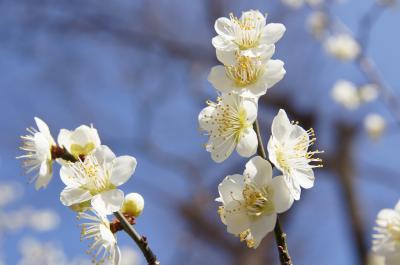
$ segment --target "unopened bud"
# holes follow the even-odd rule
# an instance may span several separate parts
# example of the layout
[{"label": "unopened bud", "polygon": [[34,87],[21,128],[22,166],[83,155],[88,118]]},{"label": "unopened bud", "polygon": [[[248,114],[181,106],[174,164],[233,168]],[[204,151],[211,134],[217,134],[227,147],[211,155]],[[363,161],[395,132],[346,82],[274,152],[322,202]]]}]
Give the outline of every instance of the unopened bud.
[{"label": "unopened bud", "polygon": [[129,214],[135,217],[138,217],[142,212],[144,208],[144,200],[142,196],[140,194],[136,193],[130,193],[126,195],[125,198],[122,208],[122,212],[125,213]]}]

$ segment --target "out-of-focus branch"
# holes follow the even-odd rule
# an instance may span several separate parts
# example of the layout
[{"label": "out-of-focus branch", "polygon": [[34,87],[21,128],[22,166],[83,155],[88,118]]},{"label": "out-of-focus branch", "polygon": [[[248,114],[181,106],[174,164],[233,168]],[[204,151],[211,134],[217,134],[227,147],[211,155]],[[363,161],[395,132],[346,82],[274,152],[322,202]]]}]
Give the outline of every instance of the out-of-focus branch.
[{"label": "out-of-focus branch", "polygon": [[338,149],[336,150],[334,160],[335,168],[339,177],[340,186],[343,194],[341,197],[343,200],[343,204],[347,210],[347,214],[349,217],[349,221],[354,239],[358,257],[358,264],[365,265],[367,260],[368,250],[366,244],[364,233],[364,226],[361,215],[360,210],[361,209],[357,200],[356,194],[354,191],[354,177],[355,175],[352,156],[352,145],[356,130],[355,127],[339,123],[336,127],[337,131],[336,145]]}]

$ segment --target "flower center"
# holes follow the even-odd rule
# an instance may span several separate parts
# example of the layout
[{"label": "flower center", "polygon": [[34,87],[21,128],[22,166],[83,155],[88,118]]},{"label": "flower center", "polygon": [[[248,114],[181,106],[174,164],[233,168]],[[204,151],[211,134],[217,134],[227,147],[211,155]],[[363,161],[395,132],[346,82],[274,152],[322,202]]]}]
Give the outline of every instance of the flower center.
[{"label": "flower center", "polygon": [[239,234],[240,242],[246,241],[247,247],[252,248],[256,245],[255,244],[254,239],[253,239],[249,229],[248,229],[244,231]]},{"label": "flower center", "polygon": [[[230,137],[234,137],[234,140],[237,145],[243,132],[247,128],[252,125],[247,122],[247,113],[245,109],[241,104],[241,101],[236,104],[223,104],[221,99],[219,97],[216,107],[216,114],[212,117],[217,126],[213,133],[220,137],[225,136],[226,138]],[[208,102],[209,105],[216,104],[212,102]]]},{"label": "flower center", "polygon": [[71,152],[74,156],[74,157],[79,158],[80,155],[87,155],[92,152],[95,148],[96,147],[94,143],[89,143],[84,146],[83,146],[76,144],[71,144],[71,148],[70,146]]},{"label": "flower center", "polygon": [[[277,144],[275,155],[280,168],[285,173],[291,174],[290,173],[291,168],[301,168],[305,166],[304,160],[305,158],[307,162],[305,167],[310,168],[322,167],[322,159],[313,157],[317,154],[324,152],[318,150],[312,151],[308,151],[309,147],[310,147],[315,143],[316,139],[315,134],[312,128],[307,131],[307,133],[300,136],[293,141],[293,146],[289,147]],[[317,164],[308,165],[310,162],[317,162]]]},{"label": "flower center", "polygon": [[270,186],[266,186],[258,189],[255,185],[251,184],[245,184],[243,191],[243,196],[245,200],[245,206],[247,210],[248,215],[253,216],[259,216],[263,214],[269,215],[273,213],[275,209],[273,202],[272,203],[273,190]]},{"label": "flower center", "polygon": [[99,164],[97,160],[94,156],[90,155],[86,157],[84,161],[80,161],[71,165],[71,168],[75,171],[75,176],[76,181],[80,184],[82,188],[87,190],[93,195],[109,190],[116,188],[110,181],[109,177],[109,173],[107,169]]},{"label": "flower center", "polygon": [[236,37],[234,41],[239,47],[239,49],[244,50],[256,47],[259,43],[262,33],[262,29],[264,25],[264,20],[253,16],[252,17],[246,16],[245,18],[239,19],[231,13],[230,15],[230,19],[234,26],[233,28],[235,33]]},{"label": "flower center", "polygon": [[256,82],[261,75],[262,75],[264,70],[262,62],[256,58],[252,58],[245,56],[237,55],[237,64],[230,66],[225,66],[226,75],[233,81],[234,81],[237,87],[242,88],[246,86],[250,85]]}]

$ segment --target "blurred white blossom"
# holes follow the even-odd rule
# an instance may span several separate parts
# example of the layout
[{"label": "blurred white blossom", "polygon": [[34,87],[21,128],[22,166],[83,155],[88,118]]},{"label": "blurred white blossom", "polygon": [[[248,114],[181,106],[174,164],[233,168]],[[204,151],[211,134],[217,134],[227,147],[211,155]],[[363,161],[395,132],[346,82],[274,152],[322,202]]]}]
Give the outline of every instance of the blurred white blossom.
[{"label": "blurred white blossom", "polygon": [[209,136],[209,140],[205,147],[207,151],[211,153],[211,156],[214,161],[219,163],[228,158],[235,149],[242,157],[248,157],[255,154],[258,144],[257,136],[252,126],[257,117],[257,104],[254,99],[244,98],[236,94],[229,93],[221,96],[216,103],[209,101],[208,106],[201,111],[198,118],[200,127]]},{"label": "blurred white blossom", "polygon": [[400,261],[400,200],[396,205],[394,209],[384,209],[379,212],[376,221],[377,225],[375,228],[376,233],[373,236],[373,250],[376,254],[385,257],[385,265],[398,265]]},{"label": "blurred white blossom", "polygon": [[301,7],[306,4],[312,6],[317,6],[323,3],[324,0],[281,0],[283,4],[291,8],[296,9],[300,8]]},{"label": "blurred white blossom", "polygon": [[309,151],[309,147],[313,145],[316,139],[313,129],[305,130],[296,123],[290,122],[286,113],[282,108],[274,118],[272,124],[272,133],[267,146],[270,161],[283,173],[284,179],[289,190],[295,200],[300,200],[301,188],[308,189],[313,187],[315,178],[314,175],[313,168],[322,167],[322,160],[313,156],[316,154],[321,153],[321,151]]},{"label": "blurred white blossom", "polygon": [[368,258],[368,260],[367,265],[385,265],[385,258],[382,256],[377,255],[373,253],[369,253]]},{"label": "blurred white blossom", "polygon": [[335,101],[339,104],[350,110],[353,110],[359,107],[360,103],[360,99],[357,88],[352,82],[345,80],[338,80],[334,85],[331,92],[331,95],[334,101]]},{"label": "blurred white blossom", "polygon": [[15,183],[0,183],[0,208],[5,206],[13,202],[22,196],[23,192],[23,188],[19,184]]},{"label": "blurred white blossom", "polygon": [[361,86],[359,89],[360,99],[364,102],[371,102],[377,99],[379,95],[379,89],[377,85],[373,84],[368,84]]},{"label": "blurred white blossom", "polygon": [[79,258],[69,259],[61,246],[55,242],[41,242],[34,238],[29,237],[25,237],[20,241],[19,246],[19,250],[21,254],[21,258],[17,263],[17,265],[90,265],[91,263],[88,259]]},{"label": "blurred white blossom", "polygon": [[60,198],[61,202],[67,206],[72,206],[76,204],[84,203],[90,201],[92,206],[97,211],[103,214],[111,214],[121,209],[124,198],[124,192],[116,187],[125,183],[131,177],[135,170],[137,162],[135,158],[131,156],[122,156],[116,157],[114,153],[106,146],[102,145],[96,149],[94,153],[85,157],[84,161],[81,160],[75,163],[68,163],[62,166],[60,173],[61,179],[66,186],[61,193]]},{"label": "blurred white blossom", "polygon": [[20,159],[24,159],[24,166],[27,170],[27,173],[37,171],[30,180],[31,182],[35,181],[35,188],[38,189],[47,187],[52,177],[52,158],[51,149],[55,144],[55,142],[46,123],[39,118],[35,117],[35,121],[38,129],[33,127],[27,128],[29,135],[21,136],[23,143],[20,149],[26,152],[26,154],[16,158]]},{"label": "blurred white blossom", "polygon": [[274,229],[276,223],[277,213],[281,213],[286,211],[291,207],[293,200],[282,176],[272,177],[272,168],[270,163],[259,156],[251,158],[247,164],[243,175],[237,174],[228,176],[220,183],[218,188],[220,197],[216,200],[224,204],[218,209],[222,222],[227,225],[228,232],[239,236],[241,241],[245,241],[248,247],[253,248],[257,248],[262,240],[268,233]]},{"label": "blurred white blossom", "polygon": [[339,34],[328,37],[324,44],[325,49],[327,53],[341,61],[348,61],[353,60],[360,54],[361,48],[357,41],[349,34]]},{"label": "blurred white blossom", "polygon": [[327,27],[328,22],[328,18],[327,16],[324,12],[320,11],[314,11],[308,16],[307,21],[307,25],[309,30],[316,39],[321,39]]},{"label": "blurred white blossom", "polygon": [[380,137],[384,131],[386,126],[386,121],[381,115],[374,113],[367,115],[364,120],[364,127],[370,138],[375,140],[379,138],[381,138]]}]

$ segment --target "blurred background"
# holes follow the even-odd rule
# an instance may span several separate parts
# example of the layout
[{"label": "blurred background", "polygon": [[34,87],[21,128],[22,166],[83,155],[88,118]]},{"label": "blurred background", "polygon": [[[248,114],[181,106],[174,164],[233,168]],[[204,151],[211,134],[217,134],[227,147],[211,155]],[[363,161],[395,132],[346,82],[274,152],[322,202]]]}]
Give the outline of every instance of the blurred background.
[{"label": "blurred background", "polygon": [[[215,164],[202,146],[208,139],[198,131],[197,116],[208,98],[216,98],[216,92],[206,79],[210,68],[217,63],[211,41],[215,19],[233,12],[238,16],[245,10],[256,9],[268,14],[268,22],[285,23],[287,31],[278,43],[274,58],[284,60],[287,75],[260,100],[259,116],[264,140],[269,139],[270,123],[280,107],[284,108],[291,119],[298,120],[304,128],[313,127],[316,131],[318,148],[324,151],[324,168],[316,172],[315,188],[302,192],[302,197],[282,218],[294,264],[364,265],[371,245],[371,235],[377,212],[383,208],[392,208],[399,198],[400,184],[399,177],[400,115],[398,101],[400,48],[400,14],[393,1],[353,0],[344,1],[288,0],[283,1],[225,0],[181,1],[177,0],[116,0],[112,1],[86,0],[1,0],[0,5],[0,110],[1,114],[0,150],[0,265],[74,265],[91,264],[85,252],[88,242],[79,242],[79,229],[73,212],[60,203],[59,194],[63,187],[56,168],[54,179],[46,190],[35,191],[15,157],[21,155],[19,135],[25,135],[25,128],[34,125],[33,117],[38,116],[48,123],[55,138],[60,128],[74,129],[82,124],[93,124],[98,130],[103,144],[109,145],[117,155],[129,154],[137,158],[138,166],[133,178],[121,188],[126,192],[140,192],[145,199],[145,209],[136,226],[139,232],[147,236],[151,246],[163,264],[230,264],[239,265],[278,264],[276,246],[271,233],[257,250],[250,250],[236,238],[227,233],[217,214],[217,184],[228,174],[241,173],[247,160],[234,154],[223,164]],[[359,41],[360,51],[356,59],[344,62],[325,52],[326,40],[329,36],[344,32]],[[146,264],[135,246],[124,233],[118,235],[125,265]],[[348,80],[347,89],[332,89],[340,79]],[[324,20],[311,18],[318,9]],[[368,93],[361,89],[373,84]]]}]

